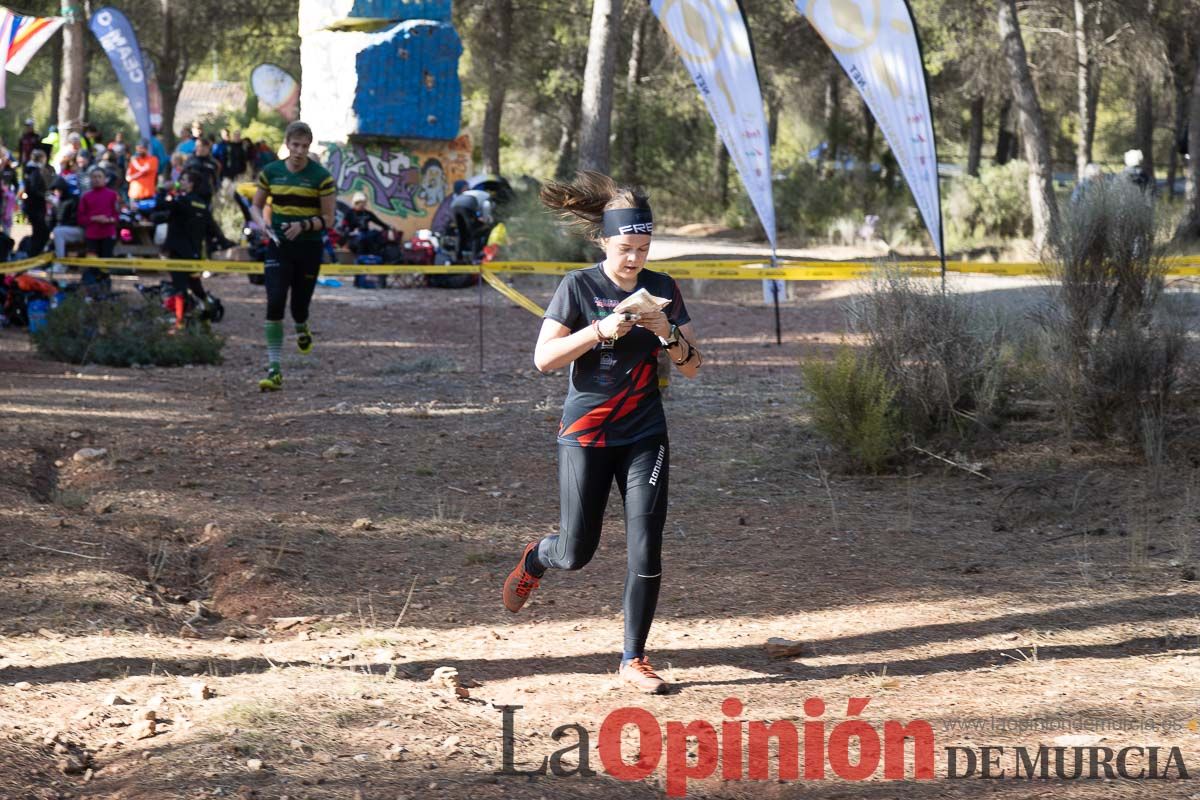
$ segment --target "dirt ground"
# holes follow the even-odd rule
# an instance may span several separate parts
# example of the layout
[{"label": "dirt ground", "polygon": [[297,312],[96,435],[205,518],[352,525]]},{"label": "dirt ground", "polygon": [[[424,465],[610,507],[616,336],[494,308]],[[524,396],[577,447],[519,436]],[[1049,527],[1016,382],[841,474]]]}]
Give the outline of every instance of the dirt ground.
[{"label": "dirt ground", "polygon": [[[230,275],[209,282],[226,303],[226,364],[208,369],[80,369],[38,359],[22,330],[0,332],[0,798],[594,798],[663,796],[665,770],[629,783],[605,775],[595,746],[606,715],[636,706],[665,721],[807,721],[805,700],[823,698],[826,737],[846,718],[850,698],[870,698],[858,717],[882,733],[885,721],[928,720],[936,736],[936,779],[919,781],[821,779],[793,781],[692,780],[689,796],[731,798],[1200,797],[1200,600],[1196,465],[1184,457],[1156,491],[1131,453],[1062,439],[1046,408],[1026,407],[971,457],[983,478],[931,459],[902,474],[874,478],[845,475],[803,421],[798,360],[829,355],[842,337],[842,286],[802,284],[782,310],[783,346],[774,346],[773,315],[756,284],[683,284],[708,362],[697,381],[673,380],[667,408],[674,451],[662,597],[650,644],[652,661],[677,689],[662,698],[633,695],[617,683],[625,557],[619,497],[614,493],[600,552],[582,572],[549,575],[520,616],[502,609],[499,588],[525,542],[557,528],[554,436],[566,377],[536,373],[531,357],[538,321],[491,290],[467,290],[319,288],[314,307],[315,354],[285,351],[285,391],[260,396],[262,291]],[[1179,747],[1189,780],[1031,780],[1011,777],[1014,746],[1163,747]],[[502,705],[513,705],[515,768],[527,770],[577,737],[551,738],[556,728],[578,722],[590,735],[592,777],[502,776]],[[946,779],[946,747],[1005,746],[1006,779]],[[800,655],[773,659],[764,646],[772,636],[802,643]],[[515,285],[544,305],[553,282],[521,277]],[[455,668],[466,695],[429,681],[440,667]],[[745,705],[739,718],[721,712],[729,697]],[[97,461],[75,460],[82,448],[104,448]]]}]

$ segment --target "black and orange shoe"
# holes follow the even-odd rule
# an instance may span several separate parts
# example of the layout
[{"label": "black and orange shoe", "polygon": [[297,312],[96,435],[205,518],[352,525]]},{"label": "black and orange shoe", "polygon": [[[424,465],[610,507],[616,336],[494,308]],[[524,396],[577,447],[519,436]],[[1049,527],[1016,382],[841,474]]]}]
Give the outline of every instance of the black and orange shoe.
[{"label": "black and orange shoe", "polygon": [[506,608],[511,612],[515,613],[521,610],[531,594],[540,584],[540,580],[526,570],[525,566],[528,554],[538,546],[538,542],[532,542],[524,548],[518,565],[510,572],[503,586],[503,601]]},{"label": "black and orange shoe", "polygon": [[641,692],[649,694],[665,694],[669,692],[669,684],[656,673],[644,655],[643,657],[631,659],[622,663],[619,673],[621,679]]}]

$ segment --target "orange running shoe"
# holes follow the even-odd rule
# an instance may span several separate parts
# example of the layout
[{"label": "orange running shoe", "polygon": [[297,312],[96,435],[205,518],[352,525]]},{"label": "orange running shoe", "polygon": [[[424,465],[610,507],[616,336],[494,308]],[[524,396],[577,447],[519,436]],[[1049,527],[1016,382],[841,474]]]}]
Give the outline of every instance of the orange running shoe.
[{"label": "orange running shoe", "polygon": [[645,656],[629,660],[622,665],[619,672],[620,678],[640,691],[649,694],[666,694],[669,690],[669,684],[655,673],[655,672]]},{"label": "orange running shoe", "polygon": [[507,577],[503,587],[503,601],[506,608],[511,612],[515,613],[521,610],[531,594],[540,584],[540,580],[525,569],[526,560],[529,553],[538,546],[538,542],[534,542],[527,545],[524,549],[518,564]]}]

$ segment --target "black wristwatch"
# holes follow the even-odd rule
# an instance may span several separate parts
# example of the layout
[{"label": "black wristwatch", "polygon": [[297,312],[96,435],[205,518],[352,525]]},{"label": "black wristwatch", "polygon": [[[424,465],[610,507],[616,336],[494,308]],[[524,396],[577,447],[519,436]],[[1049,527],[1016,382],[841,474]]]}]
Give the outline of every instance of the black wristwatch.
[{"label": "black wristwatch", "polygon": [[672,323],[668,337],[663,342],[665,347],[669,350],[673,348],[679,347],[681,343],[678,334],[679,330],[677,325],[673,324]]}]

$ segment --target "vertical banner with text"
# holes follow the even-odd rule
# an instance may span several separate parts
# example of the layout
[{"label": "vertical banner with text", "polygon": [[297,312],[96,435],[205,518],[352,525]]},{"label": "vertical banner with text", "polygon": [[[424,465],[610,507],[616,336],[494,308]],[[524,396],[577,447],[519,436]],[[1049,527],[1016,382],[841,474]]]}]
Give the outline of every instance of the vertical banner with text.
[{"label": "vertical banner with text", "polygon": [[127,18],[118,10],[107,6],[98,10],[92,15],[89,26],[107,54],[127,97],[142,138],[149,139],[151,135],[150,104],[147,77],[142,55],[134,31]]},{"label": "vertical banner with text", "polygon": [[737,0],[651,0],[651,6],[696,84],[761,221],[773,249],[776,242],[776,225],[773,201],[768,131],[751,41],[745,19]]},{"label": "vertical banner with text", "polygon": [[938,255],[944,257],[942,221],[935,135],[921,50],[915,21],[905,0],[795,0],[797,8],[827,43],[865,101],[889,144],[904,175],[932,238]]}]

